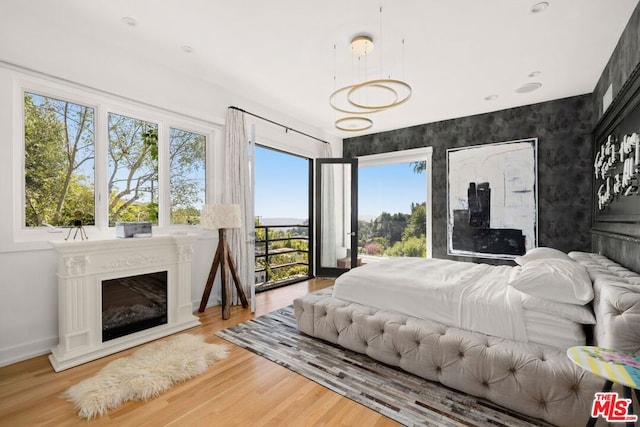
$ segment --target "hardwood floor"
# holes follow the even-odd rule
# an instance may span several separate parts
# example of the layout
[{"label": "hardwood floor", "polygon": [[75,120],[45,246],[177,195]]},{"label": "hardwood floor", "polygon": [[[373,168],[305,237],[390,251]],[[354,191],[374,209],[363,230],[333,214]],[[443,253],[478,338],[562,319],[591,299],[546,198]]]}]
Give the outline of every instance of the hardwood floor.
[{"label": "hardwood floor", "polygon": [[203,325],[184,332],[205,335],[207,342],[230,344],[229,357],[214,364],[203,374],[189,381],[173,386],[170,390],[147,402],[128,402],[99,418],[87,421],[78,417],[73,405],[61,397],[61,393],[70,386],[94,374],[109,362],[132,353],[136,348],[131,349],[57,373],[52,370],[46,355],[0,368],[0,426],[116,425],[121,426],[294,426],[314,425],[335,426],[395,426],[399,424],[361,405],[339,395],[289,370],[215,336],[217,331],[290,304],[294,298],[332,285],[333,280],[315,279],[258,294],[256,299],[257,309],[255,315],[237,306],[232,307],[230,320],[221,320],[221,306],[209,308],[203,313],[197,313]]}]

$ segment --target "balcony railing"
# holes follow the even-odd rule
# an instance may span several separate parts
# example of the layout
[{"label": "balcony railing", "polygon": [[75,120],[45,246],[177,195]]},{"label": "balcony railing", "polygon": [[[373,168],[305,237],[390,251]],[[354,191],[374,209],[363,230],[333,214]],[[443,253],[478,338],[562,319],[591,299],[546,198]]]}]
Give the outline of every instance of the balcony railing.
[{"label": "balcony railing", "polygon": [[256,235],[255,246],[255,259],[256,293],[269,289],[305,280],[311,277],[309,270],[309,225],[292,225],[264,226],[255,226]]}]

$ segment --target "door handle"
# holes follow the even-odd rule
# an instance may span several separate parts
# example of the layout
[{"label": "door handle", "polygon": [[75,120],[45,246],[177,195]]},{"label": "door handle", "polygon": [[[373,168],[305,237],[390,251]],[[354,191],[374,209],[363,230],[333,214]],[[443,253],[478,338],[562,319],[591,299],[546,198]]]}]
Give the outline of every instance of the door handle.
[{"label": "door handle", "polygon": [[349,232],[351,233],[347,233],[347,235],[351,236],[355,236],[357,234],[354,232]]}]

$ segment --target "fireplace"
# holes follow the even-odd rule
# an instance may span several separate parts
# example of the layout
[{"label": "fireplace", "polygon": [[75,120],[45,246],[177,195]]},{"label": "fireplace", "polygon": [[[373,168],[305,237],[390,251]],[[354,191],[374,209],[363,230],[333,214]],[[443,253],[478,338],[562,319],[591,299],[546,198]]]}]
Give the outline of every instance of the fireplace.
[{"label": "fireplace", "polygon": [[194,314],[191,298],[191,260],[192,248],[197,236],[193,235],[177,235],[92,241],[59,241],[51,243],[58,255],[58,277],[59,345],[53,349],[49,359],[56,372],[201,324]]},{"label": "fireplace", "polygon": [[167,271],[118,278],[102,281],[102,340],[103,342],[167,323]]}]

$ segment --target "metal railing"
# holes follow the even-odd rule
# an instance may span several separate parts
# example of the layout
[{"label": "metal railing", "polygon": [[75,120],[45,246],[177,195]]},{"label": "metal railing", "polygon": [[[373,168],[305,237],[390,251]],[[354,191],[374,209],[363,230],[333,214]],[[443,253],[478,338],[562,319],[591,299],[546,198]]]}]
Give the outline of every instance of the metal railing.
[{"label": "metal railing", "polygon": [[255,226],[256,235],[255,242],[255,259],[256,293],[269,289],[309,279],[311,276],[309,270],[309,225],[288,225],[266,226],[259,225]]}]

